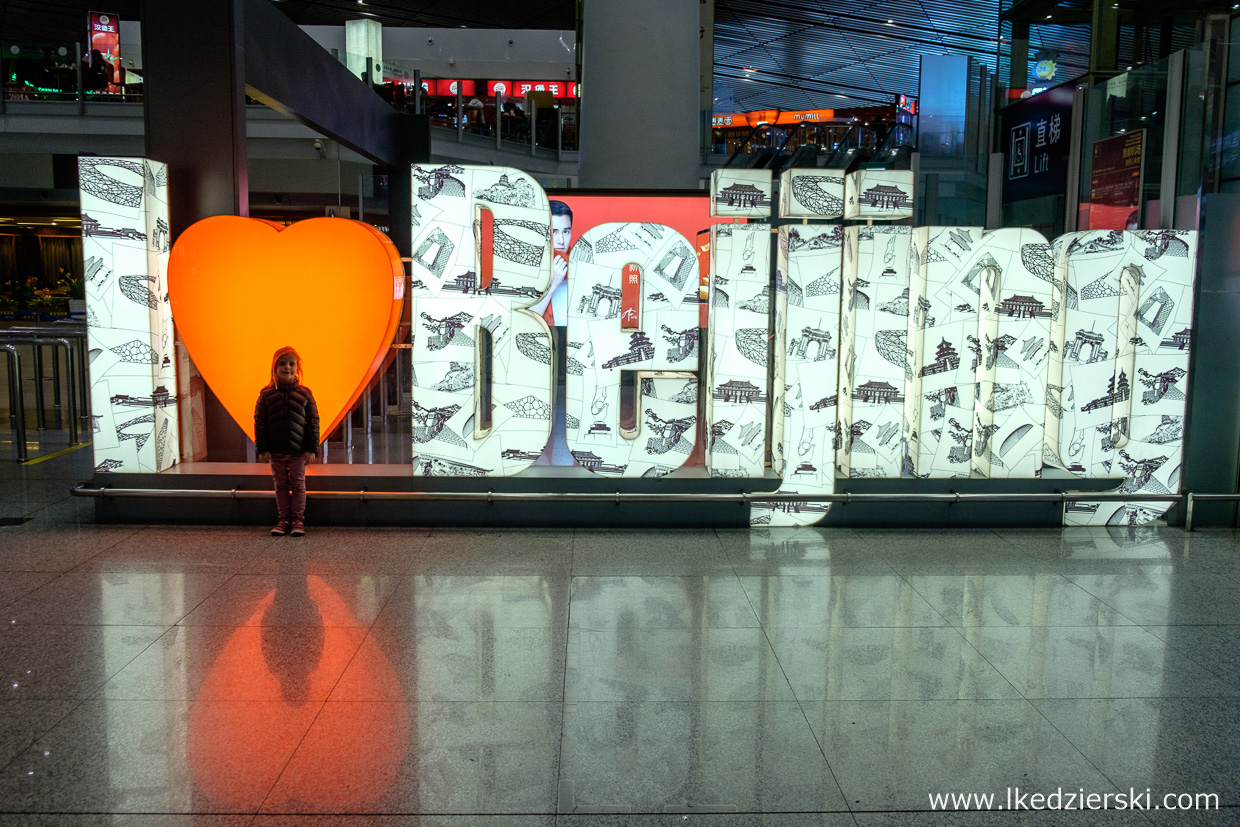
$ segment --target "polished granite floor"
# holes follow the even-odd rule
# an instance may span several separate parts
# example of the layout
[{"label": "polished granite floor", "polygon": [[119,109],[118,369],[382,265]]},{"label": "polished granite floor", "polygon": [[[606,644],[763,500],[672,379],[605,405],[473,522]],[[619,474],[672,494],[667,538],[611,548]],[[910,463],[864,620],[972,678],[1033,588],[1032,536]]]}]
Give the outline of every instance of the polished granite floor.
[{"label": "polished granite floor", "polygon": [[[1240,538],[1233,530],[817,531],[506,531],[314,528],[304,539],[274,538],[257,529],[94,525],[92,504],[66,492],[89,473],[89,449],[30,465],[0,464],[0,533],[0,825],[360,824],[525,827],[552,825],[914,825],[1237,824],[1240,818]],[[1017,786],[1022,792],[1144,793],[1217,794],[1220,811],[930,813],[930,794],[995,793],[995,807]]]}]

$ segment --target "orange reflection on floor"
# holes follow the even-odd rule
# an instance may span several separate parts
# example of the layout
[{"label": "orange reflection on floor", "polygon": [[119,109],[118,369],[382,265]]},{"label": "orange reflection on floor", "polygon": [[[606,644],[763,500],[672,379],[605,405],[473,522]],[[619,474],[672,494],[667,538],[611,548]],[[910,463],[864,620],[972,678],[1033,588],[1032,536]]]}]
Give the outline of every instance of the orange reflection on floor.
[{"label": "orange reflection on floor", "polygon": [[[400,684],[388,660],[377,647],[360,647],[348,631],[357,624],[345,601],[318,576],[282,578],[280,586],[264,597],[252,614],[225,645],[209,669],[190,715],[188,738],[189,762],[197,788],[224,808],[242,808],[266,795],[289,761],[294,746],[304,752],[300,759],[321,770],[297,788],[283,788],[284,797],[307,802],[326,812],[364,807],[391,788],[409,744],[409,722],[405,704],[364,705],[364,714],[347,716],[347,726],[332,724],[314,737],[301,738],[322,709],[321,699],[327,696],[346,667],[353,670],[353,680],[366,683],[386,697],[403,698]],[[279,698],[279,702],[247,702],[256,698]]]}]

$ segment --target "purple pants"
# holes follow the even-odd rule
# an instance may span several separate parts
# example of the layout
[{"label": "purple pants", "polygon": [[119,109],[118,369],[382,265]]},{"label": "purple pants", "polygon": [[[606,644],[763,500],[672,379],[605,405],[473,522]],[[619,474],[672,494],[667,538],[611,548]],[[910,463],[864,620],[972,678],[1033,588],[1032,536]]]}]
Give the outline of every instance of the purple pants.
[{"label": "purple pants", "polygon": [[306,498],[305,460],[303,455],[272,454],[270,463],[273,479],[279,521],[304,522]]}]

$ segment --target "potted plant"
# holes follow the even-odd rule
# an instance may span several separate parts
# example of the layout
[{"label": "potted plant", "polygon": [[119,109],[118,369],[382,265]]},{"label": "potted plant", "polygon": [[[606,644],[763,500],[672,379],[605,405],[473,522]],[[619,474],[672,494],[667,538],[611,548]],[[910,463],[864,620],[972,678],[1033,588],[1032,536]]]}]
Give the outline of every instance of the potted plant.
[{"label": "potted plant", "polygon": [[67,276],[61,283],[68,296],[68,310],[70,318],[76,320],[84,320],[86,315],[85,288],[84,279]]}]

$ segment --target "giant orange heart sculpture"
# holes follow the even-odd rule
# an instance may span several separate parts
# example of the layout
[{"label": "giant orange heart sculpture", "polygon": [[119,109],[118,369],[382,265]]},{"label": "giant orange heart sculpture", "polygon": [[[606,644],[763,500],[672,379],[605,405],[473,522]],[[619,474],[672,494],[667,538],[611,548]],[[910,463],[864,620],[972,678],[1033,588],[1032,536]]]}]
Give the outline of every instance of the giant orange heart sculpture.
[{"label": "giant orange heart sculpture", "polygon": [[302,356],[305,383],[317,397],[324,440],[352,407],[387,354],[400,317],[404,290],[404,272],[398,251],[383,233],[361,222],[335,218],[313,218],[283,228],[271,222],[233,216],[216,216],[199,221],[183,232],[172,249],[168,274],[170,301],[177,330],[204,379],[236,422],[253,439],[253,411],[259,391],[270,382],[273,352],[288,344]]}]

